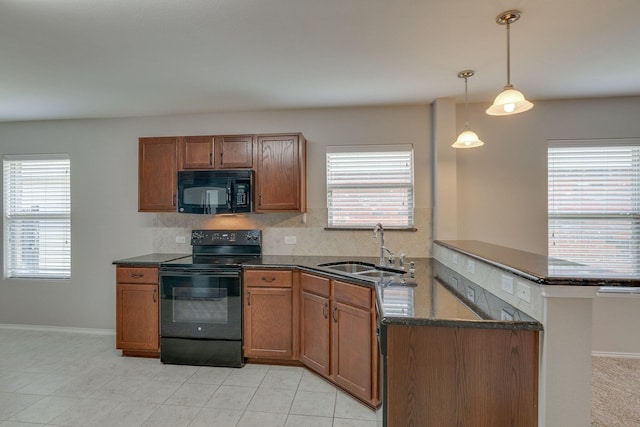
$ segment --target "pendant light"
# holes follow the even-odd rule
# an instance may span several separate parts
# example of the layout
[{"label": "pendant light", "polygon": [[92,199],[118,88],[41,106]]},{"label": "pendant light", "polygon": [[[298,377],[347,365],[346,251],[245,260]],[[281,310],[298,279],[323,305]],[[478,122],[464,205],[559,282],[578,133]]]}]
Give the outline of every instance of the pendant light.
[{"label": "pendant light", "polygon": [[475,132],[469,130],[468,97],[468,90],[467,79],[475,74],[473,70],[465,70],[458,73],[458,78],[464,78],[465,82],[465,130],[460,134],[455,142],[452,146],[454,148],[472,148],[484,145],[484,142],[480,140]]},{"label": "pendant light", "polygon": [[510,80],[510,25],[520,19],[520,12],[516,10],[511,10],[502,13],[496,17],[496,22],[501,25],[506,25],[507,33],[507,84],[504,89],[495,99],[493,105],[486,110],[487,115],[501,116],[515,114],[527,111],[533,107],[533,103],[529,102],[520,91],[515,90]]}]

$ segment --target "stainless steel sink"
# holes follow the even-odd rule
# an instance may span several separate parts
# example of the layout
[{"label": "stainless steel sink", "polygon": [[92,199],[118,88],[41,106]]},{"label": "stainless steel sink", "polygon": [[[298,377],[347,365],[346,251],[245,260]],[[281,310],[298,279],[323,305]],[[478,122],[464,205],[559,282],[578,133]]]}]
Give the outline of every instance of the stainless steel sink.
[{"label": "stainless steel sink", "polygon": [[356,274],[359,276],[364,276],[378,279],[382,279],[392,277],[397,277],[402,276],[403,273],[392,272],[383,270],[375,270],[371,271],[366,271],[358,273]]},{"label": "stainless steel sink", "polygon": [[321,264],[318,266],[323,267],[335,270],[353,274],[367,272],[375,272],[375,265],[366,263],[348,261],[346,262],[341,262]]}]

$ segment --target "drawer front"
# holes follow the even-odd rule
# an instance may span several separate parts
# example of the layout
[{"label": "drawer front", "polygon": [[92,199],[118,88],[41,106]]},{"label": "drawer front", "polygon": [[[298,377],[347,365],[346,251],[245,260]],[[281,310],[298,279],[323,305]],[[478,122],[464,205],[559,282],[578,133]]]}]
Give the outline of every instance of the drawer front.
[{"label": "drawer front", "polygon": [[157,284],[159,280],[158,268],[140,267],[122,267],[118,266],[116,270],[116,281],[119,283],[142,283]]},{"label": "drawer front", "polygon": [[330,294],[330,279],[313,275],[302,273],[301,278],[302,289],[311,293],[322,296],[329,298]]},{"label": "drawer front", "polygon": [[244,286],[270,287],[292,287],[292,271],[288,270],[248,270],[244,272]]},{"label": "drawer front", "polygon": [[347,283],[339,281],[334,281],[334,296],[336,301],[367,309],[371,309],[371,289],[366,287]]}]

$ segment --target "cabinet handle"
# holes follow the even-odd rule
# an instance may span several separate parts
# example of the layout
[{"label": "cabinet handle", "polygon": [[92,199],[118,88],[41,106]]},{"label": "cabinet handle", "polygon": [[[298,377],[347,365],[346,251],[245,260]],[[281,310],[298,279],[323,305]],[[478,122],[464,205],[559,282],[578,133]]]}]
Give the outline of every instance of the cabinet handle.
[{"label": "cabinet handle", "polygon": [[135,279],[142,278],[144,277],[144,273],[138,273],[132,272],[131,274],[130,272],[130,277]]},{"label": "cabinet handle", "polygon": [[157,301],[157,291],[155,288],[153,291],[153,302],[156,303]]},{"label": "cabinet handle", "polygon": [[260,279],[263,281],[267,282],[271,283],[269,282],[273,282],[277,279],[274,277],[266,277],[264,276]]},{"label": "cabinet handle", "polygon": [[174,206],[175,208],[176,204],[176,195],[175,192],[172,196],[172,206]]},{"label": "cabinet handle", "polygon": [[209,166],[212,166],[213,164],[213,154],[214,153],[210,152],[209,157]]},{"label": "cabinet handle", "polygon": [[249,290],[247,293],[247,305],[250,306],[250,298],[251,294]]},{"label": "cabinet handle", "polygon": [[221,152],[220,155],[220,164],[221,166],[224,165],[223,158],[223,152]]},{"label": "cabinet handle", "polygon": [[337,306],[334,305],[332,316],[335,323],[339,322],[338,321],[337,316]]},{"label": "cabinet handle", "polygon": [[258,196],[258,206],[261,206],[261,193],[259,193]]},{"label": "cabinet handle", "polygon": [[325,302],[323,306],[323,317],[326,319],[328,319],[328,313],[327,311],[328,307],[328,303]]}]

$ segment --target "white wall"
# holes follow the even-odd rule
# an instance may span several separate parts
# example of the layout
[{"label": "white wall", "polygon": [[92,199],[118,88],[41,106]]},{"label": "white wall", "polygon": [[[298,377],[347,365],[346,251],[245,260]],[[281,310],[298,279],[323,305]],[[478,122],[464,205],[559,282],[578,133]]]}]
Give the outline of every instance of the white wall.
[{"label": "white wall", "polygon": [[[245,221],[267,227],[265,241],[270,253],[322,251],[347,247],[375,256],[375,244],[369,232],[356,232],[356,239],[323,230],[322,216],[325,209],[324,146],[340,144],[370,144],[413,143],[416,155],[416,201],[420,224],[416,233],[389,233],[388,244],[404,251],[405,240],[409,240],[406,252],[409,256],[428,256],[431,242],[430,225],[431,176],[430,161],[430,106],[423,105],[402,107],[302,110],[270,112],[207,114],[164,117],[0,123],[0,154],[69,152],[71,158],[72,218],[72,280],[61,282],[1,279],[0,284],[0,324],[19,324],[108,329],[115,328],[115,267],[111,264],[113,260],[145,254],[158,249],[175,249],[162,238],[172,239],[175,230],[184,231],[194,220],[174,214],[137,213],[137,187],[138,137],[144,136],[251,133],[300,131],[308,138],[308,205],[310,209],[306,225],[295,215],[256,215]],[[285,247],[275,242],[281,233],[300,232],[297,246]],[[360,240],[368,246],[349,246],[342,243]],[[177,248],[182,252],[190,251],[189,245]],[[280,227],[280,233],[268,231]]]},{"label": "white wall", "polygon": [[[545,255],[547,251],[547,141],[552,139],[611,138],[640,137],[640,96],[622,98],[542,101],[536,101],[533,110],[516,116],[492,117],[484,114],[487,104],[470,104],[470,126],[486,144],[478,149],[457,150],[458,238],[479,240]],[[618,298],[597,298],[594,303],[594,330],[593,345],[594,351],[640,354],[640,340],[634,327],[640,322],[640,299]],[[464,126],[464,105],[457,105],[457,127],[460,132]]]}]

